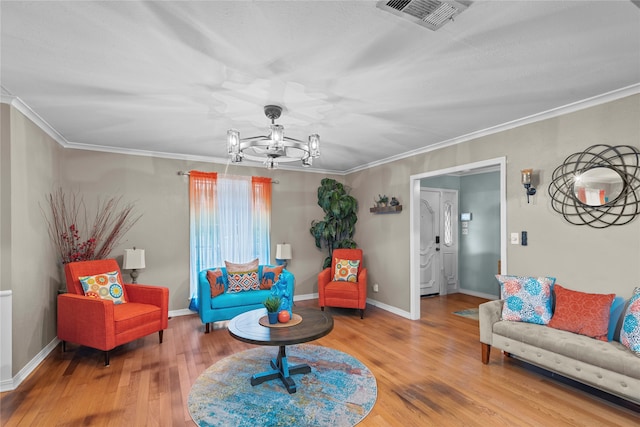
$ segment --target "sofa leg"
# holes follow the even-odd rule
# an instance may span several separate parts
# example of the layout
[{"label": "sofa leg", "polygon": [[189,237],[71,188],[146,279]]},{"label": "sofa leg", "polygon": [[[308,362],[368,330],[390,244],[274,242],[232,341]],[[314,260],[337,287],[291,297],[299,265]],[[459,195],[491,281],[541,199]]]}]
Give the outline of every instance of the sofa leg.
[{"label": "sofa leg", "polygon": [[205,334],[208,334],[210,331],[210,325],[211,324],[207,323],[205,325]]},{"label": "sofa leg", "polygon": [[162,344],[163,342],[163,332],[165,331],[161,330],[159,332],[159,343]]},{"label": "sofa leg", "polygon": [[489,362],[491,346],[487,344],[483,343],[481,343],[482,349],[482,363],[484,364],[488,364]]},{"label": "sofa leg", "polygon": [[321,309],[321,311],[324,311],[324,308],[326,307],[322,306]]},{"label": "sofa leg", "polygon": [[106,367],[110,366],[109,351],[104,351],[104,366]]},{"label": "sofa leg", "polygon": [[62,351],[63,353],[66,352],[66,341],[62,341]]},{"label": "sofa leg", "polygon": [[360,316],[362,320],[364,316],[364,309],[360,309]]}]

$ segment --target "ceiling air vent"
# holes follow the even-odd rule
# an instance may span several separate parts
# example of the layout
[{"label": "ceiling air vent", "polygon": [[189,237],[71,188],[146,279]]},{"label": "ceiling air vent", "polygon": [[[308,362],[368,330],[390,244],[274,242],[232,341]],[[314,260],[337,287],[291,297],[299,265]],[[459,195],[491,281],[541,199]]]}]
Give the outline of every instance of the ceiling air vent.
[{"label": "ceiling air vent", "polygon": [[473,1],[425,0],[384,0],[377,3],[377,7],[400,17],[428,28],[435,31],[444,25],[467,8]]}]

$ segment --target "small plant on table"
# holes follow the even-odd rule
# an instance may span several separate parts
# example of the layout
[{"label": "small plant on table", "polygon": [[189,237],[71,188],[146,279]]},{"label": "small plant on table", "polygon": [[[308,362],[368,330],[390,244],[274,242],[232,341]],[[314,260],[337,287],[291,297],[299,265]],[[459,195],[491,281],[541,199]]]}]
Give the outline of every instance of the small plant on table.
[{"label": "small plant on table", "polygon": [[263,304],[269,313],[278,313],[281,302],[281,298],[273,295],[268,297],[267,298],[263,303]]}]

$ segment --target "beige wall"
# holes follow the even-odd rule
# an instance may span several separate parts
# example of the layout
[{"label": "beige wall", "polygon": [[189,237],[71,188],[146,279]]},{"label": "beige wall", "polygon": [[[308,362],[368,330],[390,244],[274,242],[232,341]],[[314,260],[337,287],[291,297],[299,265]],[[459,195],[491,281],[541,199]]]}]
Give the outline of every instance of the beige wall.
[{"label": "beige wall", "polygon": [[[133,202],[142,217],[127,234],[122,244],[114,249],[113,255],[120,261],[124,249],[134,246],[145,249],[146,268],[140,272],[138,283],[163,285],[170,288],[170,311],[188,307],[189,289],[189,224],[188,177],[178,176],[177,171],[197,170],[224,173],[226,165],[67,149],[65,153],[61,169],[62,178],[67,188],[84,195],[85,201],[89,202],[108,195],[124,195],[123,201]],[[269,171],[262,167],[250,167],[230,165],[225,173],[236,175],[249,175],[268,176],[280,182],[273,185],[272,236],[272,262],[275,262],[275,245],[280,242],[292,243],[293,259],[288,267],[296,276],[296,294],[308,294],[317,292],[316,275],[325,255],[315,248],[314,241],[309,232],[311,220],[322,218],[322,211],[317,205],[316,191],[324,175],[281,170]]]},{"label": "beige wall", "polygon": [[[529,247],[508,245],[508,272],[512,274],[554,275],[567,287],[593,292],[613,292],[628,297],[633,287],[640,285],[640,218],[625,226],[598,230],[570,225],[551,209],[546,191],[552,172],[568,155],[598,143],[640,145],[640,94],[588,109],[491,135],[469,143],[464,143],[353,173],[345,177],[330,176],[349,185],[360,204],[355,240],[364,250],[370,283],[380,283],[380,293],[368,295],[386,305],[409,312],[409,176],[421,173],[503,156],[507,157],[507,205],[508,231],[529,231]],[[134,202],[142,217],[112,255],[121,260],[122,249],[135,246],[146,249],[147,267],[140,273],[139,282],[169,286],[171,310],[186,309],[188,296],[188,180],[175,174],[179,170],[225,171],[225,165],[69,149],[64,149],[13,108],[2,105],[3,140],[0,225],[6,230],[8,212],[11,232],[9,240],[2,234],[2,288],[14,292],[13,319],[13,373],[21,369],[55,337],[55,299],[60,277],[39,204],[60,183],[69,191],[81,191],[89,205],[99,196],[124,195],[124,200]],[[278,242],[292,243],[294,258],[289,266],[296,278],[296,295],[317,293],[316,275],[326,254],[315,248],[309,229],[311,221],[324,216],[317,204],[317,189],[324,174],[232,166],[228,167],[229,174],[270,176],[280,181],[273,189],[272,234],[272,254]],[[373,200],[380,193],[398,197],[404,208],[401,214],[375,215],[368,212]],[[519,178],[519,170],[530,166],[539,173],[537,196],[528,205]],[[4,128],[8,119],[11,127],[9,151],[6,146]],[[4,156],[8,151],[11,157],[8,169]],[[4,265],[11,267],[8,276]],[[5,190],[10,177],[9,193]]]},{"label": "beige wall", "polygon": [[2,238],[2,290],[12,290],[12,370],[14,375],[56,337],[55,305],[60,279],[60,273],[52,247],[49,242],[46,225],[40,206],[53,184],[58,181],[59,159],[63,149],[32,122],[15,109],[2,104],[2,128],[9,127],[10,140],[4,140],[5,134],[3,129],[2,155],[10,154],[10,165],[6,169],[3,158],[2,179],[2,221],[8,218],[10,232]]},{"label": "beige wall", "polygon": [[[557,277],[557,282],[569,288],[590,292],[613,292],[629,298],[634,286],[640,286],[640,218],[625,226],[600,229],[571,225],[552,209],[547,191],[553,171],[568,156],[596,144],[640,146],[640,94],[609,103],[491,135],[482,138],[351,174],[347,179],[361,205],[355,240],[365,251],[370,283],[380,283],[380,292],[369,296],[406,311],[410,311],[409,232],[409,182],[412,175],[504,156],[507,160],[507,231],[528,231],[529,246],[507,246],[508,273],[520,275],[549,275]],[[398,197],[404,207],[402,214],[376,215],[367,212],[374,197],[380,193]],[[538,192],[529,205],[520,181],[520,169],[532,167],[538,175],[536,184]]]}]

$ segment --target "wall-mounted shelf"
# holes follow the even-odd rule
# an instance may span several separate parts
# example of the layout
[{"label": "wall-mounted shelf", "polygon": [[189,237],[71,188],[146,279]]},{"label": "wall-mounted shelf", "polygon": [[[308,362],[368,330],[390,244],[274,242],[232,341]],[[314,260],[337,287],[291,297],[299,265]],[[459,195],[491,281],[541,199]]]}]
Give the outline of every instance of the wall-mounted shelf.
[{"label": "wall-mounted shelf", "polygon": [[398,213],[402,211],[402,205],[398,205],[396,206],[376,207],[371,207],[370,210],[371,213],[381,214],[382,213]]}]

